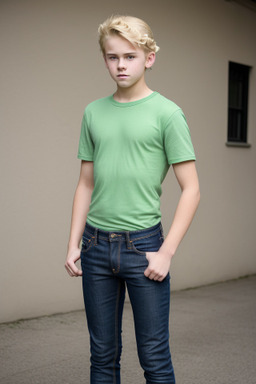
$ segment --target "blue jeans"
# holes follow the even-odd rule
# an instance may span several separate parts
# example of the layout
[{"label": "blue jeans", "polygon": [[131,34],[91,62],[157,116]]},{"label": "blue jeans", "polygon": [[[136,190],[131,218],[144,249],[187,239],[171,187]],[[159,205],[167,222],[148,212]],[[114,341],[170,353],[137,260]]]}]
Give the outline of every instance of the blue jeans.
[{"label": "blue jeans", "polygon": [[163,242],[163,235],[161,223],[148,229],[136,231],[112,232],[105,231],[92,227],[87,223],[84,231],[81,255],[81,262],[83,273],[83,289],[85,306],[91,346],[91,384],[120,384],[120,361],[122,345],[121,335],[122,317],[126,286],[128,291],[133,311],[137,346],[139,359],[147,384],[174,384],[175,380],[169,346],[169,318],[170,296],[170,274],[161,282],[156,282],[145,277],[144,272],[148,265],[146,252],[157,252]]}]

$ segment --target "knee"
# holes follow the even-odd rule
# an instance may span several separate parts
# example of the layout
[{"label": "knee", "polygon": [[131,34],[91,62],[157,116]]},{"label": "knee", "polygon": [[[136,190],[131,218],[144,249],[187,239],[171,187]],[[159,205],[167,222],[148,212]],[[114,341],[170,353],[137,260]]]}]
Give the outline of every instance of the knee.
[{"label": "knee", "polygon": [[143,368],[145,377],[147,381],[147,384],[155,384],[159,383],[164,384],[175,384],[175,380],[173,367],[169,348],[169,344],[165,346],[161,345],[151,347],[144,347],[139,349],[139,356],[141,367]]},{"label": "knee", "polygon": [[113,366],[113,363],[117,363],[117,365],[120,361],[122,348],[121,345],[116,346],[112,346],[105,344],[101,343],[97,343],[99,344],[92,346],[91,351],[91,361],[92,365],[102,366],[106,366],[110,365]]}]

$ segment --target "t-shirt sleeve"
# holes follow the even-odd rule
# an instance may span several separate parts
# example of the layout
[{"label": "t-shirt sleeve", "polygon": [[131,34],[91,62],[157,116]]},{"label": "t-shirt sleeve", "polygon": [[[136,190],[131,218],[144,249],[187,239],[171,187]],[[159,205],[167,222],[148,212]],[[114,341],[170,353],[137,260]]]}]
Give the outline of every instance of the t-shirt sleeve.
[{"label": "t-shirt sleeve", "polygon": [[81,125],[81,130],[79,143],[78,154],[78,159],[89,161],[93,161],[94,147],[89,128],[87,123],[86,116],[86,111],[83,116],[82,122]]},{"label": "t-shirt sleeve", "polygon": [[179,109],[171,115],[166,124],[164,128],[164,145],[167,158],[169,164],[173,164],[177,163],[196,159],[188,125],[187,124],[186,119],[181,109]]}]

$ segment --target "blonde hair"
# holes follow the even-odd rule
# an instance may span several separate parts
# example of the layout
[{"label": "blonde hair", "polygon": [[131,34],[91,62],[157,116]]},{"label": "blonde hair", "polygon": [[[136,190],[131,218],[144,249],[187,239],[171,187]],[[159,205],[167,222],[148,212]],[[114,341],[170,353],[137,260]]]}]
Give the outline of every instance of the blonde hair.
[{"label": "blonde hair", "polygon": [[112,35],[118,35],[124,38],[129,41],[132,45],[136,45],[142,48],[147,52],[157,52],[160,48],[156,44],[153,35],[152,31],[147,23],[140,19],[135,17],[129,16],[125,16],[113,15],[101,24],[98,29],[99,37],[99,42],[102,53],[105,54],[105,42],[106,38]]}]

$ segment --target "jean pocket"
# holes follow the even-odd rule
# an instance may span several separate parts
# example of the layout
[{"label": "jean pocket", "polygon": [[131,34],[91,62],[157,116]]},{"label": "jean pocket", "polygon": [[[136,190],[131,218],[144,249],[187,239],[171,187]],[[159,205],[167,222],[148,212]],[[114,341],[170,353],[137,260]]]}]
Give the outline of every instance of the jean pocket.
[{"label": "jean pocket", "polygon": [[163,238],[161,232],[157,232],[159,233],[152,235],[145,238],[140,238],[136,239],[131,242],[132,248],[134,251],[136,253],[143,256],[146,256],[146,252],[157,252],[161,246],[163,242]]},{"label": "jean pocket", "polygon": [[146,248],[144,247],[146,246],[144,246],[137,240],[135,241],[131,241],[132,250],[137,254],[139,255],[146,256],[146,251],[141,250]]}]

